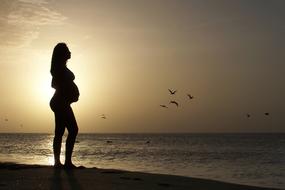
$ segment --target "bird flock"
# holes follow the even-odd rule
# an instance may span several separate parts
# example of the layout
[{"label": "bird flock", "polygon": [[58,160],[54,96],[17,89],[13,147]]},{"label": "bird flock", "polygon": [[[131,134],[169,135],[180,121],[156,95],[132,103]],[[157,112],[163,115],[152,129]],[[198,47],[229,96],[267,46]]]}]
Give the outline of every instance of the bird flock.
[{"label": "bird flock", "polygon": [[[179,103],[175,100],[174,101],[173,99],[169,101],[169,104],[172,104],[176,106],[177,107],[179,107]],[[177,90],[169,89],[168,90],[171,96],[174,96],[177,92]],[[189,100],[195,99],[194,98],[194,96],[190,94],[186,94]],[[160,107],[165,108],[170,108],[165,104],[160,104]],[[248,118],[252,117],[252,114],[250,113],[246,113],[246,117]],[[265,117],[266,116],[270,116],[270,113],[268,112],[264,112]]]},{"label": "bird flock", "polygon": [[[247,119],[248,118],[252,117],[252,114],[248,113],[246,115]],[[265,112],[264,115],[266,116],[270,116],[270,113],[269,112]]]},{"label": "bird flock", "polygon": [[[174,101],[173,99],[169,101],[169,104],[172,104],[176,106],[177,107],[179,107],[179,103],[175,100]],[[169,92],[171,96],[174,96],[177,92],[177,90],[168,89]],[[193,98],[195,97],[190,94],[186,94],[189,99],[190,100],[195,99]],[[160,104],[160,107],[164,108],[168,108],[168,106],[164,104]]]},{"label": "bird flock", "polygon": [[[3,121],[8,124],[9,123],[9,119],[8,118],[4,118]],[[18,125],[21,127],[22,129],[24,125],[22,123]],[[7,126],[8,126],[8,125],[7,124]]]}]

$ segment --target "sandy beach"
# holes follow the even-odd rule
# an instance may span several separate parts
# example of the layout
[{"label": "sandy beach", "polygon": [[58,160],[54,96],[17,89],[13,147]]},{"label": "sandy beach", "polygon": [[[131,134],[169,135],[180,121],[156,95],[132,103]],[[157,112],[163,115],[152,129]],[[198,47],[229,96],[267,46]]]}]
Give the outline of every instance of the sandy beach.
[{"label": "sandy beach", "polygon": [[136,172],[109,169],[89,168],[84,168],[71,170],[55,169],[51,166],[35,165],[27,165],[11,163],[0,163],[0,189],[58,189],[56,190],[65,189],[94,189],[105,190],[120,189],[125,190],[129,189],[131,190],[160,189],[187,190],[191,189],[200,190],[246,190],[258,190],[273,189],[271,188],[265,188],[248,186],[228,183],[210,180],[177,176]]}]

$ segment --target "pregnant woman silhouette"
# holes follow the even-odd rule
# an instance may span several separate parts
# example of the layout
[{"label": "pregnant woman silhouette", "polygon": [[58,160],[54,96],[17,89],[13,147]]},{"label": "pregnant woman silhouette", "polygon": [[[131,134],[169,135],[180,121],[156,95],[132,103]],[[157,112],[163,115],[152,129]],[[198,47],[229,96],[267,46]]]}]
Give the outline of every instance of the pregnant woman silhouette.
[{"label": "pregnant woman silhouette", "polygon": [[[50,102],[50,106],[55,116],[55,134],[53,143],[54,163],[54,168],[61,168],[72,169],[77,167],[73,164],[71,159],[74,145],[78,131],[77,123],[72,109],[70,105],[72,103],[78,101],[79,95],[79,91],[74,81],[75,77],[73,73],[66,67],[67,60],[71,58],[71,53],[65,43],[58,43],[55,47],[53,51],[52,57],[51,64],[52,86],[56,90]],[[62,138],[66,127],[68,131],[68,135],[66,141],[65,158],[65,162],[63,166],[60,161],[60,157]]]}]

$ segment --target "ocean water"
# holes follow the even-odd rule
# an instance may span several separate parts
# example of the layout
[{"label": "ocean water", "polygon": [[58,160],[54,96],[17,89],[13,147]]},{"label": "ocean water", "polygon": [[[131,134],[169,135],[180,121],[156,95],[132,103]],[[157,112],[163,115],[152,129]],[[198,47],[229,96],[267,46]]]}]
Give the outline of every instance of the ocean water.
[{"label": "ocean water", "polygon": [[[285,188],[285,134],[79,134],[75,146],[73,158],[75,164],[89,167],[110,168],[156,173],[169,174],[218,180],[242,184],[270,187]],[[42,164],[49,165],[53,164],[52,144],[53,134],[0,134],[0,162],[14,162],[32,164]],[[62,154],[62,161],[64,161],[64,142],[63,141]]]}]

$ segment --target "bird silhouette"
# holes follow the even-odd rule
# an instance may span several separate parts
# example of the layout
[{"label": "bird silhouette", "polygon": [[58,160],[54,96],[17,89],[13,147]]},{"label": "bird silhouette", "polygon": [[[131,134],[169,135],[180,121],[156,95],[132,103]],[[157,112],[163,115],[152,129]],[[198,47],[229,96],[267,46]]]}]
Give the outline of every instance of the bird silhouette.
[{"label": "bird silhouette", "polygon": [[188,99],[193,99],[195,97],[190,94],[188,94],[186,95],[190,98]]},{"label": "bird silhouette", "polygon": [[103,115],[102,113],[101,118],[103,119],[107,119],[104,113]]},{"label": "bird silhouette", "polygon": [[160,105],[160,107],[167,108],[169,108],[165,105]]},{"label": "bird silhouette", "polygon": [[175,104],[178,108],[179,104],[177,102],[172,100],[172,102],[171,100],[169,104]]},{"label": "bird silhouette", "polygon": [[269,113],[267,112],[263,113],[267,116],[269,116]]},{"label": "bird silhouette", "polygon": [[178,91],[176,90],[174,90],[168,89],[168,90],[172,96],[173,95]]},{"label": "bird silhouette", "polygon": [[5,120],[7,123],[9,121],[6,117]]},{"label": "bird silhouette", "polygon": [[247,118],[248,118],[252,116],[250,114],[246,114]]}]

